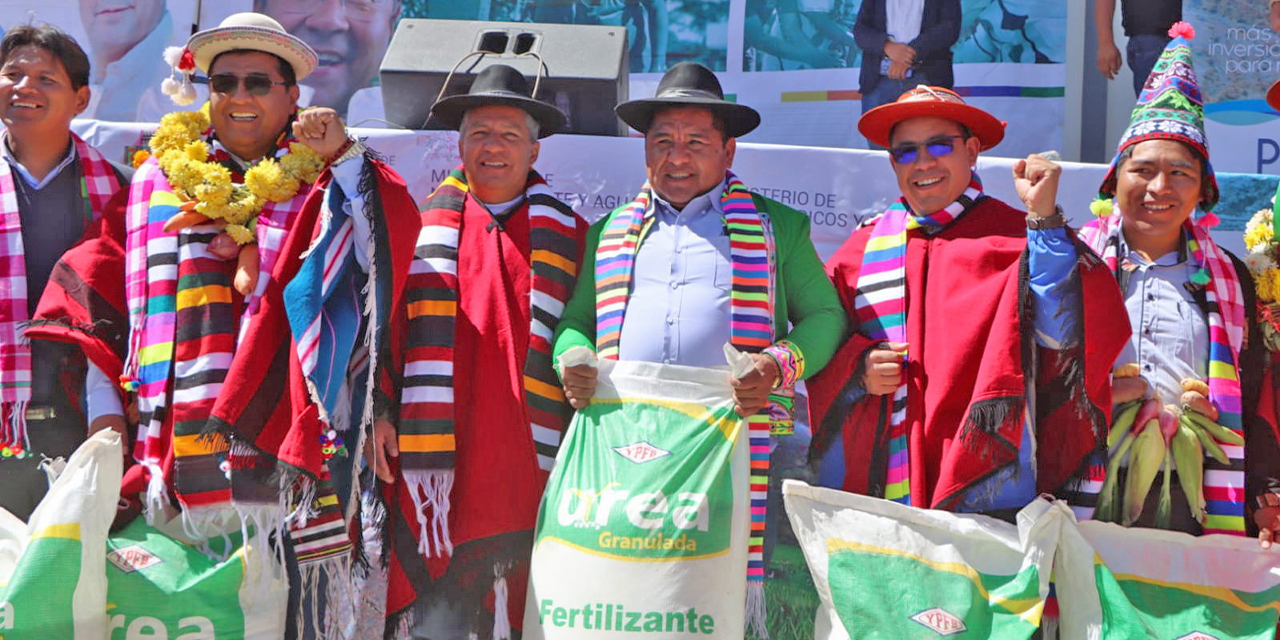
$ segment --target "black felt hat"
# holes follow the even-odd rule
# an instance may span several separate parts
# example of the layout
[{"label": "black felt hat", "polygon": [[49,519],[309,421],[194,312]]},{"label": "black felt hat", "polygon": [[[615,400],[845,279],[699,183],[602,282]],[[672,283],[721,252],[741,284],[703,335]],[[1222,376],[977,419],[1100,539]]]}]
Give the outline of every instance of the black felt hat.
[{"label": "black felt hat", "polygon": [[564,128],[567,121],[566,115],[555,106],[532,98],[527,80],[520,72],[510,66],[498,64],[487,67],[478,74],[467,93],[454,95],[441,99],[432,108],[431,113],[439,122],[458,130],[466,111],[480,106],[501,105],[517,107],[529,113],[539,125],[539,138],[544,138]]},{"label": "black felt hat", "polygon": [[680,106],[706,108],[720,115],[726,123],[729,137],[737,137],[747,134],[759,125],[761,119],[759,113],[750,107],[725,100],[722,88],[716,76],[709,68],[695,62],[682,62],[673,66],[665,73],[658,86],[655,97],[630,101],[616,106],[615,111],[620,118],[634,129],[642,133],[647,132],[656,111],[662,108]]}]

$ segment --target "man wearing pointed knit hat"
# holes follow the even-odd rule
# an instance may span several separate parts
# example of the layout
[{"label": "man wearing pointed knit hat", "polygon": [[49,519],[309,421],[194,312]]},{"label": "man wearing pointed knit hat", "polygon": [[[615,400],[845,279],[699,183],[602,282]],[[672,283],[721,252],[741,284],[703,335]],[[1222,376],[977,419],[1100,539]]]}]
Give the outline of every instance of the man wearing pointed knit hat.
[{"label": "man wearing pointed knit hat", "polygon": [[[1258,303],[1260,293],[1274,302],[1270,286],[1256,288],[1246,264],[1218,245],[1208,231],[1219,221],[1212,211],[1220,196],[1210,161],[1202,101],[1190,51],[1195,29],[1181,21],[1169,30],[1170,41],[1145,83],[1093,209],[1099,217],[1082,227],[1080,237],[1105,263],[1121,287],[1133,332],[1116,365],[1135,364],[1150,390],[1145,394],[1184,425],[1161,447],[1159,433],[1140,437],[1145,425],[1132,424],[1130,443],[1116,434],[1106,483],[1095,517],[1124,524],[1175,530],[1197,535],[1213,533],[1256,536],[1266,548],[1280,532],[1280,448],[1277,444],[1274,382],[1266,352],[1276,344],[1263,332]],[[1046,261],[1074,262],[1077,251],[1046,254]],[[1167,477],[1160,470],[1168,449],[1172,470]],[[1259,277],[1272,278],[1264,267]]]}]

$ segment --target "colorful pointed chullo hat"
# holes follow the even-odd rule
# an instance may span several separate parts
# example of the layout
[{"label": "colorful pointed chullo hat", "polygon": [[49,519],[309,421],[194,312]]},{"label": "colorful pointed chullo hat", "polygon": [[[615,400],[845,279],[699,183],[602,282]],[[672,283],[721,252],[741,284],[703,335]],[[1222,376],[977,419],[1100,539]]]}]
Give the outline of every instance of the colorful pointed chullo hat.
[{"label": "colorful pointed chullo hat", "polygon": [[1153,68],[1131,115],[1131,122],[1121,138],[1116,155],[1100,188],[1100,198],[1114,197],[1117,180],[1117,166],[1121,155],[1127,148],[1146,140],[1165,139],[1181,142],[1192,148],[1204,159],[1206,172],[1201,202],[1202,210],[1209,211],[1219,200],[1219,191],[1209,157],[1204,121],[1203,101],[1193,66],[1190,41],[1195,35],[1193,27],[1185,22],[1178,22],[1168,31],[1172,41],[1168,44]]}]

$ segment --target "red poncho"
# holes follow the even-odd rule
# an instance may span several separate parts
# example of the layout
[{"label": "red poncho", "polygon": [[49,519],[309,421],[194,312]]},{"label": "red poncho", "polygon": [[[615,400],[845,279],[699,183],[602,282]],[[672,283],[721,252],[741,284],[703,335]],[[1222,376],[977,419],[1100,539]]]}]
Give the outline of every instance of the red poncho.
[{"label": "red poncho", "polygon": [[[1037,389],[1038,490],[1053,493],[1084,473],[1090,453],[1098,450],[1110,424],[1110,370],[1129,334],[1124,305],[1114,278],[1083,246],[1077,271],[1083,308],[1078,336],[1068,336],[1063,352],[1040,348],[1039,367],[1032,367],[1033,323],[1025,264],[1026,232],[1025,214],[989,197],[948,228],[934,235],[911,234],[907,247],[906,287],[909,358],[907,369],[911,504],[934,508],[953,508],[966,491],[1017,460],[1029,379]],[[862,355],[876,342],[858,335],[856,331],[824,370],[808,382],[810,417],[817,448],[829,443],[837,432],[844,434],[845,471],[844,490],[871,495],[882,492],[885,481],[884,444],[877,445],[877,425],[884,421],[885,396],[865,396],[851,405],[842,399],[851,386],[860,386]],[[871,226],[856,231],[826,265],[847,313],[854,315],[854,290]]]}]

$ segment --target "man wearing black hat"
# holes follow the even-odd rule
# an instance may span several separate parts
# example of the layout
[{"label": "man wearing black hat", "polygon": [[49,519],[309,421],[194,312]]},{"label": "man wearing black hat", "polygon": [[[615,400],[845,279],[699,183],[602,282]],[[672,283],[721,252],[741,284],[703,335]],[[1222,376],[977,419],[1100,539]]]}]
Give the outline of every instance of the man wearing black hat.
[{"label": "man wearing black hat", "polygon": [[[845,334],[847,319],[809,238],[809,219],[801,213],[753,193],[730,171],[738,137],[755,129],[761,118],[754,109],[724,100],[720,84],[711,70],[695,63],[679,63],[663,76],[655,98],[630,101],[617,107],[618,116],[644,135],[648,181],[633,202],[617,209],[589,230],[582,277],[556,331],[556,356],[577,345],[591,348],[600,358],[648,361],[703,367],[725,365],[724,344],[751,355],[753,369],[733,381],[737,411],[751,423],[753,464],[763,475],[754,456],[758,445],[767,449],[768,433],[790,433],[792,391],[796,382],[824,367]],[[562,371],[565,394],[579,408],[595,394],[596,369],[583,364]],[[748,610],[761,612],[762,580],[760,542],[755,539],[749,559]],[[764,427],[763,442],[758,442],[757,426]]]},{"label": "man wearing black hat", "polygon": [[[380,433],[376,439],[378,454],[398,457],[401,481],[396,483],[391,516],[393,564],[387,610],[393,618],[407,614],[416,596],[430,610],[417,610],[415,632],[431,637],[499,637],[522,624],[529,561],[538,504],[570,412],[551,366],[551,334],[574,284],[587,225],[566,205],[554,198],[546,182],[532,167],[539,154],[539,140],[563,128],[567,117],[553,106],[532,98],[526,79],[512,67],[494,64],[477,75],[468,93],[441,99],[432,109],[433,117],[459,130],[458,150],[463,163],[442,182],[426,202],[406,294],[409,323],[403,393],[397,433]],[[493,605],[484,604],[492,589]]]}]

